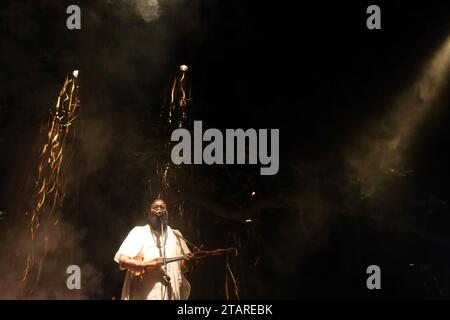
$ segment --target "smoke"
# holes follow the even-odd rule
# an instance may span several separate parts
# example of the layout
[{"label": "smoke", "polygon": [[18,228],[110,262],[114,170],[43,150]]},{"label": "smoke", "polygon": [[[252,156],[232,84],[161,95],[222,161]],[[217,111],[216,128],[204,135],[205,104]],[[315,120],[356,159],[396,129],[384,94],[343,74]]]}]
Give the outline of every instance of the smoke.
[{"label": "smoke", "polygon": [[[101,283],[105,275],[86,258],[81,244],[85,235],[85,230],[76,229],[70,224],[60,222],[59,224],[48,229],[47,236],[49,240],[46,250],[46,258],[43,262],[40,279],[35,285],[31,293],[26,294],[24,289],[26,284],[22,279],[25,263],[25,255],[32,245],[37,257],[41,257],[45,250],[42,242],[32,243],[27,235],[18,226],[9,228],[6,238],[7,243],[3,243],[2,252],[7,259],[0,259],[0,267],[2,271],[2,289],[0,293],[0,299],[85,299],[103,294]],[[67,278],[71,275],[66,273],[69,265],[76,265],[80,267],[81,273],[81,289],[70,290],[66,284]]]},{"label": "smoke", "polygon": [[134,4],[136,10],[141,17],[147,22],[149,22],[158,18],[159,17],[161,8],[158,0],[136,0],[131,2],[135,3]]},{"label": "smoke", "polygon": [[[129,6],[131,6],[135,13],[141,17],[144,21],[148,23],[158,19],[161,15],[163,11],[165,6],[171,6],[179,4],[182,0],[149,0],[121,0],[122,4]],[[113,0],[108,0],[109,3],[113,2]]]}]

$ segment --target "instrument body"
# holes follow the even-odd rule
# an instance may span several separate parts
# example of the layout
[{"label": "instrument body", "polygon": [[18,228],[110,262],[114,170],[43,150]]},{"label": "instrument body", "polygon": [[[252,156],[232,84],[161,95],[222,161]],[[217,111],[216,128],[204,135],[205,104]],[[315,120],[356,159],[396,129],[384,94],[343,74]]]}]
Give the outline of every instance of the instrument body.
[{"label": "instrument body", "polygon": [[[188,259],[188,256],[190,256],[190,260],[195,261],[199,261],[207,257],[211,256],[215,256],[232,253],[236,253],[238,251],[234,248],[226,248],[228,249],[204,250],[198,250],[193,252],[189,255],[185,255],[167,258],[165,262],[166,264]],[[142,278],[145,273],[150,271],[155,270],[155,267],[159,268],[164,265],[164,259],[160,257],[152,260],[155,260],[155,264],[151,266],[144,268],[139,268],[135,270],[130,270],[131,274],[134,276]],[[144,257],[138,255],[132,259],[140,261],[144,261]]]}]

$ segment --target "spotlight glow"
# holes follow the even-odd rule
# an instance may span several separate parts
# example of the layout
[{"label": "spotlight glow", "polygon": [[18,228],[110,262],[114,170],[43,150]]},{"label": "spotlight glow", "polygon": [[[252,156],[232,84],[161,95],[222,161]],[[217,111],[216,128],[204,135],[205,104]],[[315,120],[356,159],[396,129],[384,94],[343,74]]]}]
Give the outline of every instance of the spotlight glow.
[{"label": "spotlight glow", "polygon": [[369,195],[375,193],[380,187],[387,173],[394,171],[405,171],[405,149],[410,143],[413,135],[421,123],[426,120],[426,115],[434,105],[445,87],[450,69],[450,35],[423,69],[413,86],[399,95],[392,105],[391,112],[375,124],[368,141],[366,135],[364,144],[371,145],[370,149],[352,157],[350,163],[357,169],[359,176],[363,178],[362,193]]}]

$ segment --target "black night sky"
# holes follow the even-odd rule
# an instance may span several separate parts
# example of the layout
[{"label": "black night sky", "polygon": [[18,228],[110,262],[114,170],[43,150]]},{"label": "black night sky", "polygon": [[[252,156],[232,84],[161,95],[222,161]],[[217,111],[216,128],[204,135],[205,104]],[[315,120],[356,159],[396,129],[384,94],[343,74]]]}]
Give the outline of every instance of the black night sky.
[{"label": "black night sky", "polygon": [[[166,133],[160,113],[174,75],[182,64],[188,65],[192,97],[190,120],[202,120],[204,128],[280,128],[280,167],[277,176],[260,176],[259,165],[197,165],[189,168],[180,198],[186,203],[185,217],[170,220],[188,239],[211,248],[239,246],[239,257],[231,257],[242,299],[393,298],[441,299],[450,297],[450,189],[448,185],[450,154],[449,84],[445,82],[437,100],[413,130],[403,150],[404,165],[385,177],[377,195],[364,194],[360,182],[371,181],[372,170],[367,176],[357,176],[352,154],[365,153],[396,130],[383,119],[395,109],[395,100],[403,91],[413,88],[423,68],[450,35],[450,3],[436,2],[380,1],[382,30],[366,29],[366,9],[372,2],[257,2],[230,0],[160,0],[161,12],[157,19],[147,22],[125,1],[37,1],[3,1],[0,5],[1,42],[0,59],[0,211],[5,212],[0,224],[0,249],[13,259],[0,258],[0,268],[23,269],[24,258],[20,246],[26,235],[28,209],[32,183],[49,114],[66,75],[79,68],[81,101],[80,140],[72,176],[76,186],[68,196],[62,219],[71,231],[54,241],[67,250],[63,258],[50,252],[41,283],[37,284],[46,299],[79,298],[78,294],[65,292],[65,266],[76,263],[85,271],[83,299],[119,299],[123,276],[112,258],[131,227],[145,223],[145,213],[149,203],[149,183],[159,143]],[[224,299],[225,257],[211,257],[197,266],[190,275],[193,299]],[[82,30],[66,29],[66,7],[78,3],[82,12]],[[366,268],[373,264],[381,267],[382,290],[368,290]],[[15,277],[6,279],[8,288],[14,288]],[[16,293],[4,293],[0,298],[17,298]]]}]

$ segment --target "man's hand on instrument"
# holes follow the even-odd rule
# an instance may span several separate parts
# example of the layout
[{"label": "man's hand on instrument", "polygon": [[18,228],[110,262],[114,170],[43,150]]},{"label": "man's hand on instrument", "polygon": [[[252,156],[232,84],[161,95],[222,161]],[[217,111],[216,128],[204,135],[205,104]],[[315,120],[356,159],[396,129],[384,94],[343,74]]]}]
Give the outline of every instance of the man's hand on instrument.
[{"label": "man's hand on instrument", "polygon": [[192,253],[188,253],[190,254],[185,255],[184,259],[181,261],[181,265],[182,269],[187,271],[192,264],[193,260],[193,256],[194,257]]},{"label": "man's hand on instrument", "polygon": [[138,256],[140,257],[131,258],[127,256],[123,255],[120,255],[119,260],[120,265],[128,270],[134,275],[139,275],[143,274],[144,270],[143,261],[143,257]]},{"label": "man's hand on instrument", "polygon": [[158,258],[155,258],[151,259],[144,260],[141,262],[141,266],[147,270],[152,271],[160,269],[159,260]]}]

